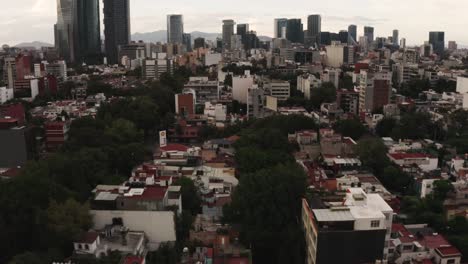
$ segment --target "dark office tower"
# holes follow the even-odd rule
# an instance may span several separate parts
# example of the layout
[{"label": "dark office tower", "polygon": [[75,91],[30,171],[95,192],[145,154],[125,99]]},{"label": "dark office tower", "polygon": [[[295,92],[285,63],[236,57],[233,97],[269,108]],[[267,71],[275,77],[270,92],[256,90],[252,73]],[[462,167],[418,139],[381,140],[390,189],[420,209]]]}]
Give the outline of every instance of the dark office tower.
[{"label": "dark office tower", "polygon": [[319,45],[320,43],[321,22],[321,16],[317,14],[313,14],[315,15],[309,15],[308,18],[308,29],[307,27],[308,36],[312,42],[311,44],[314,45]]},{"label": "dark office tower", "polygon": [[373,27],[365,26],[364,29],[364,36],[367,37],[368,42],[371,43],[374,41],[374,29]]},{"label": "dark office tower", "polygon": [[287,24],[286,35],[286,39],[287,39],[293,43],[303,43],[304,36],[303,29],[303,24],[301,23],[301,19],[288,19]]},{"label": "dark office tower", "polygon": [[399,32],[396,28],[395,30],[393,30],[392,38],[393,44],[393,46],[399,46]]},{"label": "dark office tower", "polygon": [[357,26],[355,25],[349,25],[348,28],[348,38],[349,36],[348,43],[350,45],[354,45],[352,44],[357,43]]},{"label": "dark office tower", "polygon": [[279,18],[274,20],[274,38],[286,38],[287,20],[286,18]]},{"label": "dark office tower", "polygon": [[194,41],[194,49],[203,48],[205,48],[205,39],[200,37],[198,39],[197,37]]},{"label": "dark office tower", "polygon": [[443,32],[430,32],[429,35],[429,43],[432,44],[434,53],[435,53],[440,56],[443,55],[445,47],[445,33]]},{"label": "dark office tower", "polygon": [[232,49],[231,48],[231,41],[232,37],[234,34],[234,27],[235,23],[234,20],[223,20],[222,33],[223,49],[228,50]]},{"label": "dark office tower", "polygon": [[329,32],[321,32],[320,36],[321,44],[322,45],[330,45],[331,43],[331,33]]},{"label": "dark office tower", "polygon": [[339,39],[342,44],[347,44],[348,42],[349,35],[348,31],[344,30],[341,30],[339,33]]},{"label": "dark office tower", "polygon": [[73,17],[74,10],[73,6],[74,4],[74,0],[57,0],[57,22],[54,27],[55,31],[55,39],[56,47],[58,51],[60,57],[61,57],[68,62],[74,62],[75,58],[74,53],[74,28]]},{"label": "dark office tower", "polygon": [[245,36],[245,42],[244,46],[245,50],[247,50],[256,49],[260,47],[260,41],[255,31],[248,31],[246,35]]},{"label": "dark office tower", "polygon": [[190,52],[192,51],[192,47],[191,34],[189,33],[184,33],[183,36],[183,45],[185,45],[187,51]]},{"label": "dark office tower", "polygon": [[177,44],[175,43],[182,44],[183,42],[183,35],[184,31],[183,16],[181,15],[168,15],[167,18],[167,43]]},{"label": "dark office tower", "polygon": [[237,35],[240,35],[242,43],[244,46],[245,48],[246,42],[246,35],[249,31],[249,25],[247,24],[238,24],[237,27]]},{"label": "dark office tower", "polygon": [[101,58],[102,55],[101,50],[100,17],[99,0],[75,0],[75,15],[74,19],[75,27],[75,59],[77,63],[98,64],[102,63]]},{"label": "dark office tower", "polygon": [[118,54],[119,46],[128,45],[131,39],[130,34],[131,34],[130,23],[130,0],[104,0],[104,25],[105,47],[106,54],[107,60],[109,64],[118,64]]}]

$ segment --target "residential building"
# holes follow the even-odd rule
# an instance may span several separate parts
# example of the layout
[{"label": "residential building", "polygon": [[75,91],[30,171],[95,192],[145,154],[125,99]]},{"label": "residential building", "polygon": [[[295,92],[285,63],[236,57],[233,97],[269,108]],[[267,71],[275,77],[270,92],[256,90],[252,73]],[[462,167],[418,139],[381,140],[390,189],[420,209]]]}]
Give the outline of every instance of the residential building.
[{"label": "residential building", "polygon": [[105,51],[106,55],[108,64],[115,64],[120,63],[119,56],[119,47],[129,44],[131,39],[130,34],[131,34],[130,13],[130,0],[104,0],[104,10],[103,8],[104,20]]},{"label": "residential building", "polygon": [[466,76],[458,76],[457,79],[457,85],[456,89],[457,93],[464,94],[468,93],[468,75]]},{"label": "residential building", "polygon": [[16,59],[12,57],[9,57],[4,59],[3,72],[3,79],[9,89],[13,89],[15,84],[15,80],[17,79],[16,62]]},{"label": "residential building", "polygon": [[325,47],[326,51],[326,65],[330,67],[340,68],[344,63],[344,48],[345,46],[337,42],[332,42],[332,44]]},{"label": "residential building", "polygon": [[266,101],[265,92],[264,90],[259,88],[256,84],[247,89],[247,116],[250,118],[263,118],[265,114],[264,109]]},{"label": "residential building", "polygon": [[145,79],[159,79],[162,74],[165,73],[172,73],[173,69],[173,61],[168,59],[145,59],[143,62],[142,73],[144,74],[142,74]]},{"label": "residential building", "polygon": [[0,87],[0,105],[5,103],[10,100],[14,99],[14,90],[6,87]]},{"label": "residential building", "polygon": [[346,90],[347,89],[341,89],[337,91],[337,103],[340,108],[346,113],[350,113],[356,115],[358,115],[359,111],[359,92]]},{"label": "residential building", "polygon": [[297,87],[298,91],[301,91],[306,99],[310,99],[314,89],[318,89],[321,85],[322,81],[314,75],[310,74],[305,74],[297,77]]},{"label": "residential building", "polygon": [[187,117],[195,114],[195,99],[193,95],[194,94],[189,93],[187,94],[176,94],[175,97],[175,113],[182,116]]},{"label": "residential building", "polygon": [[269,92],[270,96],[277,98],[280,101],[286,101],[290,96],[290,85],[289,81],[285,81],[274,80],[267,82],[264,86],[265,90]]},{"label": "residential building", "polygon": [[30,129],[21,124],[19,119],[8,116],[0,117],[0,145],[2,146],[0,149],[0,168],[11,168],[25,165],[28,160],[33,157],[35,143]]},{"label": "residential building", "polygon": [[339,86],[339,82],[341,71],[341,69],[337,68],[332,68],[324,70],[320,77],[321,77],[321,79],[322,83],[327,82],[333,83],[333,84],[337,89]]},{"label": "residential building", "polygon": [[181,15],[176,14],[172,14],[167,16],[167,43],[178,44],[183,44],[183,37],[184,29],[183,16]]},{"label": "residential building", "polygon": [[361,70],[360,77],[360,85],[359,112],[371,112],[382,107],[390,102],[390,98],[392,90],[391,87],[391,80],[392,76],[391,72],[376,72]]},{"label": "residential building", "polygon": [[219,84],[217,80],[211,80],[207,77],[190,77],[188,82],[184,86],[184,92],[189,93],[193,93],[196,104],[204,104],[207,102],[217,101],[219,97],[219,88],[220,90]]},{"label": "residential building", "polygon": [[[348,188],[345,194],[332,197],[323,197],[318,200],[302,200],[302,223],[305,235],[306,245],[306,263],[348,263],[352,264],[369,263],[374,263],[378,260],[386,260],[389,252],[387,247],[390,237],[393,215],[393,210],[383,199],[379,194],[366,193],[360,188]],[[333,254],[335,248],[340,248],[340,254]]]},{"label": "residential building", "polygon": [[56,150],[60,148],[67,140],[71,122],[63,121],[52,121],[44,123],[44,127],[46,140],[46,146],[48,150]]},{"label": "residential building", "polygon": [[233,86],[233,100],[236,100],[243,104],[247,104],[248,90],[253,87],[254,81],[254,77],[250,75],[250,71],[246,71],[244,75],[242,76],[233,76],[233,82],[232,80]]},{"label": "residential building", "polygon": [[404,167],[416,165],[422,170],[426,172],[434,171],[438,169],[438,158],[427,154],[419,153],[389,153],[387,155],[391,161],[400,166]]},{"label": "residential building", "polygon": [[47,74],[48,75],[52,75],[61,80],[62,81],[66,81],[68,76],[67,75],[67,66],[65,61],[63,60],[59,61],[58,61],[50,63],[45,63],[45,70]]}]

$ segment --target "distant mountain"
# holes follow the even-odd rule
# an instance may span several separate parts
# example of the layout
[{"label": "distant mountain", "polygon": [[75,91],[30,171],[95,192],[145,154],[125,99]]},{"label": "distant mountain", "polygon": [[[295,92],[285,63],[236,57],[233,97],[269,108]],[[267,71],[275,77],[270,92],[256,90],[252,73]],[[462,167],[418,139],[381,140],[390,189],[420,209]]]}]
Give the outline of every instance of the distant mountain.
[{"label": "distant mountain", "polygon": [[[131,38],[133,41],[137,41],[141,40],[145,42],[166,42],[167,40],[167,31],[165,30],[161,30],[157,31],[144,33],[138,33],[132,34]],[[192,41],[197,38],[201,37],[208,41],[216,41],[217,38],[223,36],[219,33],[211,33],[196,31],[194,31],[190,33],[192,38]],[[271,39],[270,37],[264,36],[259,36],[260,41],[270,41]]]},{"label": "distant mountain", "polygon": [[20,48],[33,47],[37,49],[40,49],[42,47],[51,47],[55,46],[52,44],[38,41],[35,41],[31,42],[26,42],[20,43],[14,46],[15,47]]}]

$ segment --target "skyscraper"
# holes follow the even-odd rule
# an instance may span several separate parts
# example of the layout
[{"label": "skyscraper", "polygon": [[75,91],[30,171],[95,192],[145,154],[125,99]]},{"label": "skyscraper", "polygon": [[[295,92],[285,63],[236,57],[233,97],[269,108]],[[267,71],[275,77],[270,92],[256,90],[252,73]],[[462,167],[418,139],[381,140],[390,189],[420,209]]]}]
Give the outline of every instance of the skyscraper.
[{"label": "skyscraper", "polygon": [[357,26],[355,25],[349,25],[348,28],[348,38],[349,36],[348,43],[350,45],[352,45],[357,42]]},{"label": "skyscraper", "polygon": [[240,35],[242,40],[243,45],[245,46],[246,44],[246,35],[249,31],[249,24],[238,24],[237,27],[237,35]]},{"label": "skyscraper", "polygon": [[194,41],[194,49],[203,48],[205,48],[205,39],[201,37],[197,38]]},{"label": "skyscraper", "polygon": [[374,28],[369,26],[365,26],[364,29],[364,36],[367,37],[367,41],[370,43],[372,43],[374,40]]},{"label": "skyscraper", "polygon": [[183,34],[184,32],[183,17],[182,15],[178,15],[174,14],[172,15],[168,15],[167,18],[167,43],[168,43],[177,44],[175,43],[182,44],[183,42]]},{"label": "skyscraper", "polygon": [[304,34],[303,31],[303,25],[301,21],[301,19],[288,19],[287,21],[286,38],[290,41],[294,43],[303,43]]},{"label": "skyscraper", "polygon": [[130,0],[104,0],[104,24],[105,46],[105,50],[108,62],[107,63],[114,64],[118,63],[118,51],[120,45],[125,45],[129,44],[131,38],[130,36],[131,32],[130,21]]},{"label": "skyscraper", "polygon": [[187,51],[190,52],[192,51],[192,47],[191,34],[189,33],[184,33],[183,36],[183,45],[185,45]]},{"label": "skyscraper", "polygon": [[286,38],[287,19],[285,18],[279,18],[274,20],[274,38]]},{"label": "skyscraper", "polygon": [[349,39],[349,35],[348,31],[344,30],[340,30],[342,31],[339,31],[339,38],[341,43],[343,44],[347,44]]},{"label": "skyscraper", "polygon": [[59,56],[63,58],[68,62],[72,62],[75,60],[74,51],[74,39],[73,16],[74,11],[73,6],[74,0],[57,0],[57,22],[55,26],[55,39],[56,47],[59,53]]},{"label": "skyscraper", "polygon": [[445,33],[443,32],[429,32],[429,43],[432,44],[433,48],[433,50],[436,54],[440,56],[443,55],[445,47]]},{"label": "skyscraper", "polygon": [[101,40],[100,21],[99,0],[74,0],[75,10],[74,22],[75,44],[75,61],[80,63],[85,62],[89,64],[98,64],[103,62],[100,61],[101,51]]},{"label": "skyscraper", "polygon": [[235,23],[234,20],[223,20],[222,34],[223,48],[223,49],[230,50],[231,48],[231,41],[232,37],[234,34],[234,27]]},{"label": "skyscraper", "polygon": [[317,14],[313,14],[315,15],[309,15],[308,18],[308,29],[307,27],[308,36],[312,42],[311,44],[314,45],[319,45],[320,43],[321,22],[321,16]]},{"label": "skyscraper", "polygon": [[393,42],[393,46],[398,46],[399,44],[399,32],[396,28],[395,30],[393,30],[392,38]]}]

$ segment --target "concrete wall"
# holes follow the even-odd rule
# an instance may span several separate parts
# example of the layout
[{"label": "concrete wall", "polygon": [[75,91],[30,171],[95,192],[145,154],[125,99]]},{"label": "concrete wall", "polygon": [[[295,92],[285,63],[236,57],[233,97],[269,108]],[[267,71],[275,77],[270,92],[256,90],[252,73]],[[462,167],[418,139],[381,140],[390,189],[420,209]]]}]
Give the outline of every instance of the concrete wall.
[{"label": "concrete wall", "polygon": [[122,218],[124,226],[128,227],[132,231],[144,231],[148,239],[148,248],[151,250],[156,250],[161,242],[176,242],[174,215],[173,211],[100,211],[92,210],[91,213],[93,219],[94,229],[98,230],[103,229],[106,225],[111,224],[113,218]]}]

